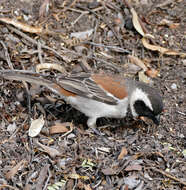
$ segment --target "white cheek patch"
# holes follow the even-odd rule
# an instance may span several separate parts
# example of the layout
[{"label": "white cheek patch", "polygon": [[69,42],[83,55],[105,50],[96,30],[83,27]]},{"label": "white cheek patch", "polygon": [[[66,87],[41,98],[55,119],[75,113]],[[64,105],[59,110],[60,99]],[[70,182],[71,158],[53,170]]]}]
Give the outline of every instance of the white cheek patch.
[{"label": "white cheek patch", "polygon": [[138,115],[135,110],[134,107],[134,103],[138,100],[142,100],[146,105],[148,107],[153,111],[152,105],[148,97],[147,93],[143,92],[141,89],[137,88],[136,89],[135,91],[134,89],[134,93],[133,91],[130,99],[130,105],[132,113],[133,116],[137,117]]}]

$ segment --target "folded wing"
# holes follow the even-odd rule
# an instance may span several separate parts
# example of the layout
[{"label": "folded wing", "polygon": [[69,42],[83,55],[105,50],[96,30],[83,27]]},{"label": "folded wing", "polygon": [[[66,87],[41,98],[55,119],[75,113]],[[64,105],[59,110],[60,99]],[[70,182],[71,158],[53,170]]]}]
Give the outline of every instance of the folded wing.
[{"label": "folded wing", "polygon": [[92,75],[88,73],[80,73],[82,74],[78,74],[62,77],[59,80],[59,84],[66,90],[74,93],[77,95],[85,97],[92,99],[109,104],[114,105],[116,105],[118,100],[117,98],[113,96],[105,90],[99,84],[98,85],[94,79],[93,81]]}]

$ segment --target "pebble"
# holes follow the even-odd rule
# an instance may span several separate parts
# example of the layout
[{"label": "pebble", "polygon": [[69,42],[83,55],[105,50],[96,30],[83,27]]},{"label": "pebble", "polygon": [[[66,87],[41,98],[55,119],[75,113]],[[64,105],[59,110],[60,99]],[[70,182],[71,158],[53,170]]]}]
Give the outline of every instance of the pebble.
[{"label": "pebble", "polygon": [[11,124],[10,123],[7,127],[7,131],[11,133],[13,133],[16,129],[17,127],[15,123]]},{"label": "pebble", "polygon": [[177,86],[174,82],[171,86],[171,87],[173,90],[177,90]]}]

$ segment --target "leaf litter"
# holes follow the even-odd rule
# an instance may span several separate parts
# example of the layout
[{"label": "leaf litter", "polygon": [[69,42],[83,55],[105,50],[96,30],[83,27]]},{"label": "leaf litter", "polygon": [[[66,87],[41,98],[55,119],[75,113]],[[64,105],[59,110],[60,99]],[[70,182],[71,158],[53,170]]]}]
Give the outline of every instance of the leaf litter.
[{"label": "leaf litter", "polygon": [[[162,114],[160,126],[156,127],[146,121],[123,120],[107,119],[103,118],[98,121],[98,126],[111,126],[100,128],[107,139],[107,143],[100,137],[90,132],[86,126],[86,117],[62,101],[57,101],[58,97],[42,87],[36,91],[34,96],[29,99],[29,84],[27,92],[21,82],[0,81],[0,116],[1,120],[0,161],[1,170],[0,188],[22,189],[28,187],[38,189],[45,188],[81,189],[89,190],[94,189],[161,189],[165,187],[169,189],[183,189],[185,185],[185,112],[184,71],[185,41],[183,1],[167,1],[163,4],[159,1],[146,3],[139,1],[123,1],[119,3],[115,1],[96,2],[92,1],[79,2],[57,1],[36,1],[32,2],[15,0],[14,5],[8,1],[1,2],[2,9],[1,26],[0,32],[2,39],[0,54],[1,62],[0,69],[10,69],[35,70],[41,73],[46,73],[54,77],[61,73],[86,71],[90,72],[103,71],[118,74],[138,80],[144,81],[146,76],[153,81],[152,85],[157,87],[163,95],[166,112]],[[30,137],[28,132],[31,121],[29,118],[38,118],[38,128],[36,133]],[[127,61],[136,66],[132,73],[126,73],[125,66]],[[159,10],[159,14],[153,14],[153,18],[148,15]],[[171,88],[172,83],[177,86],[177,91]],[[161,18],[162,14],[166,15],[166,21]],[[46,112],[44,118],[39,119],[44,114],[42,109]],[[174,39],[173,44],[169,43],[170,39]],[[18,94],[22,94],[21,98],[17,99]],[[128,27],[130,22],[134,27]],[[167,35],[168,41],[163,40]],[[166,148],[165,144],[172,145]],[[45,132],[46,127],[50,132]],[[35,109],[36,103],[39,108]],[[71,38],[72,33],[75,37]]]}]

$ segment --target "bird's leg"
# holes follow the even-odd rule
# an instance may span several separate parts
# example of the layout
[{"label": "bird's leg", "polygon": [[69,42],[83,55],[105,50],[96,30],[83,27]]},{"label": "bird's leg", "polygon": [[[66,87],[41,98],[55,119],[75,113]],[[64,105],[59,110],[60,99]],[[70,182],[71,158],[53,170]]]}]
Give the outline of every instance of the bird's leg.
[{"label": "bird's leg", "polygon": [[97,118],[89,118],[87,122],[88,127],[92,129],[95,134],[99,136],[103,136],[105,134],[103,134],[97,129],[96,122]]}]

